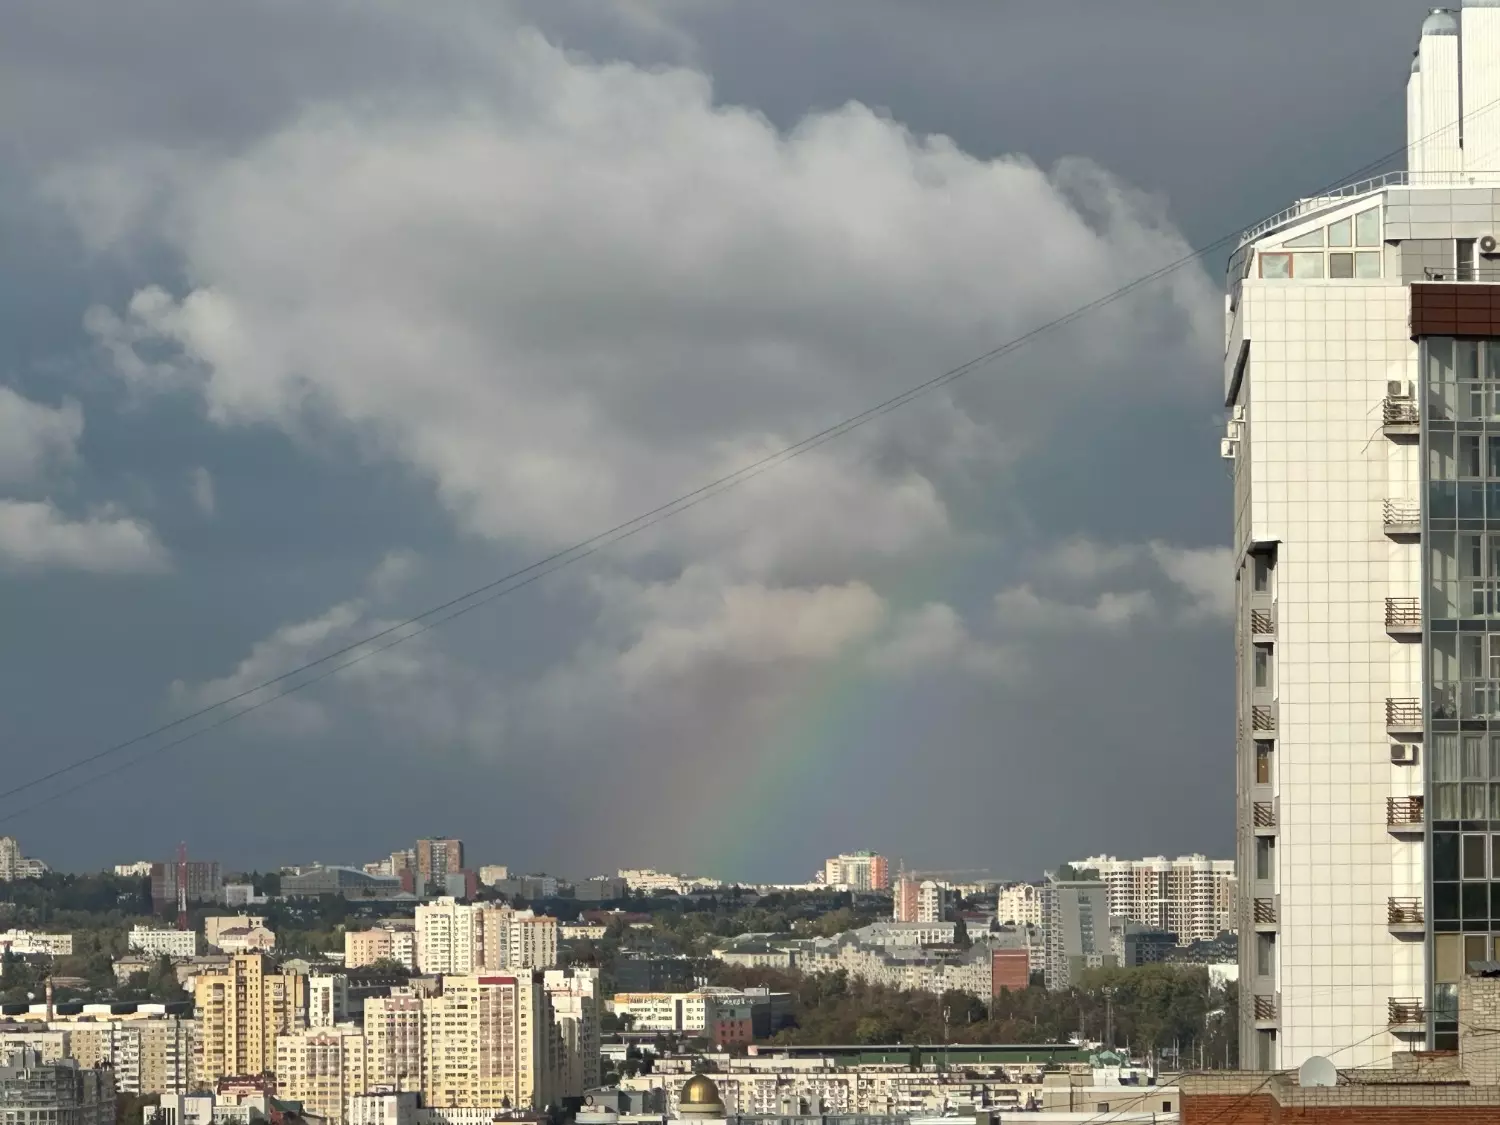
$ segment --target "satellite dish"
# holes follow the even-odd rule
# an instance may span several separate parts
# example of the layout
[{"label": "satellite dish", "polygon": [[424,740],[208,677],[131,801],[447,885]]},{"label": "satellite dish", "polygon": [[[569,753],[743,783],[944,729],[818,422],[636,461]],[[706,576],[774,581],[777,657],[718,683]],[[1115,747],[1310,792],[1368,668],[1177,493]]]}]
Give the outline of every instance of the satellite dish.
[{"label": "satellite dish", "polygon": [[1328,1058],[1321,1056],[1310,1056],[1300,1067],[1298,1073],[1300,1087],[1333,1087],[1338,1085],[1338,1070]]}]

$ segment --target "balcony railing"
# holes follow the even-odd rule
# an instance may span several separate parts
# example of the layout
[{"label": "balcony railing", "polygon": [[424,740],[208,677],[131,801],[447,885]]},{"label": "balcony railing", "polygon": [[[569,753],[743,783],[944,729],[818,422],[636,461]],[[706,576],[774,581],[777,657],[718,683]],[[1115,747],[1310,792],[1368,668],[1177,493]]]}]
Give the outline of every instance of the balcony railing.
[{"label": "balcony railing", "polygon": [[1386,722],[1388,730],[1421,730],[1423,725],[1422,708],[1420,698],[1387,698],[1385,702]]},{"label": "balcony railing", "polygon": [[1388,632],[1395,633],[1420,633],[1422,626],[1421,602],[1419,598],[1409,597],[1386,597],[1385,602],[1385,625]]},{"label": "balcony railing", "polygon": [[1259,732],[1272,732],[1276,730],[1276,708],[1271,705],[1255,705],[1251,708],[1252,730]]},{"label": "balcony railing", "polygon": [[1423,903],[1420,898],[1404,898],[1390,897],[1388,901],[1388,927],[1395,928],[1422,927],[1425,922]]},{"label": "balcony railing", "polygon": [[1419,998],[1388,998],[1388,1023],[1391,1027],[1425,1025],[1426,1019],[1425,1003]]},{"label": "balcony railing", "polygon": [[1258,635],[1264,635],[1275,634],[1275,616],[1273,610],[1251,610],[1251,633]]},{"label": "balcony railing", "polygon": [[1252,809],[1253,826],[1258,829],[1265,828],[1275,828],[1277,823],[1275,802],[1264,802],[1254,802]]},{"label": "balcony railing", "polygon": [[1387,535],[1411,535],[1420,533],[1421,519],[1420,504],[1416,501],[1401,499],[1386,499],[1383,503],[1383,522]]},{"label": "balcony railing", "polygon": [[1419,408],[1415,399],[1408,397],[1394,398],[1388,397],[1383,400],[1382,411],[1383,426],[1391,427],[1419,426],[1420,422]]},{"label": "balcony railing", "polygon": [[1257,925],[1275,925],[1277,921],[1277,913],[1275,900],[1271,898],[1255,898],[1253,902],[1253,922]]},{"label": "balcony railing", "polygon": [[1399,830],[1420,830],[1424,823],[1424,798],[1420,796],[1387,798],[1387,820],[1388,828]]},{"label": "balcony railing", "polygon": [[1277,1019],[1277,1005],[1275,996],[1262,996],[1258,995],[1253,998],[1254,1020],[1262,1022],[1273,1021]]}]

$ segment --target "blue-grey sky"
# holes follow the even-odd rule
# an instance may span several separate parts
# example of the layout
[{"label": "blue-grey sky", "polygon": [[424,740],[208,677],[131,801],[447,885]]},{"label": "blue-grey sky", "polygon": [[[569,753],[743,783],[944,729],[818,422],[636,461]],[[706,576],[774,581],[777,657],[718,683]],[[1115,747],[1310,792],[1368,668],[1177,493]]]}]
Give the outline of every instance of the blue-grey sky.
[{"label": "blue-grey sky", "polygon": [[[1424,8],[1385,0],[1244,4],[845,0],[247,2],[25,0],[0,23],[0,765],[7,789],[279,673],[644,510],[1030,329],[1381,157],[1401,142],[1405,70]],[[1228,852],[1233,832],[1227,478],[1220,459],[1221,254],[925,399],[554,577],[173,751],[137,748],[0,802],[0,830],[67,869],[166,855],[179,839],[232,867],[373,859],[421,834],[461,835],[475,860],[571,874],[645,864],[746,878],[803,878],[831,852],[869,846],[920,867],[974,867],[1019,877],[1085,853]],[[106,765],[124,769],[38,806]]]}]

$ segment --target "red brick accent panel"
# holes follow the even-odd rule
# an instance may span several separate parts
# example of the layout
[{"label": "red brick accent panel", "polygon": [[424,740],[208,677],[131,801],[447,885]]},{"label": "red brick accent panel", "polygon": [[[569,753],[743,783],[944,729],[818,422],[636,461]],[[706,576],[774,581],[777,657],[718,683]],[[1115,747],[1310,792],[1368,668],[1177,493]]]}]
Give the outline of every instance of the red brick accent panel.
[{"label": "red brick accent panel", "polygon": [[1242,1095],[1184,1095],[1181,1100],[1180,1125],[1500,1125],[1500,1103],[1489,1105],[1441,1105],[1427,1106],[1378,1104],[1381,1091],[1376,1090],[1374,1104],[1336,1106],[1283,1106],[1270,1094]]},{"label": "red brick accent panel", "polygon": [[1430,335],[1479,336],[1484,337],[1500,335],[1500,285],[1424,283],[1411,285],[1410,331],[1413,338]]}]

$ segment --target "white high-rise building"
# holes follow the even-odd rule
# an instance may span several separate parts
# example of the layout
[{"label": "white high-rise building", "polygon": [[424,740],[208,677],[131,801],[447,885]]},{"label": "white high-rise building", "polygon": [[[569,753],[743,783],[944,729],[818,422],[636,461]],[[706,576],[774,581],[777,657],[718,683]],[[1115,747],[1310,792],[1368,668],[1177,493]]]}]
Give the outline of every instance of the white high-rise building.
[{"label": "white high-rise building", "polygon": [[947,901],[947,891],[945,887],[933,880],[925,880],[917,887],[917,907],[915,921],[919,923],[936,923],[945,920]]},{"label": "white high-rise building", "polygon": [[1469,0],[1460,11],[1436,10],[1425,19],[1407,84],[1409,170],[1306,199],[1246,232],[1229,265],[1224,398],[1231,415],[1221,451],[1233,460],[1238,679],[1237,854],[1239,869],[1241,1060],[1251,1068],[1292,1068],[1312,1055],[1336,1055],[1338,1066],[1388,1065],[1393,1050],[1457,1047],[1456,990],[1467,963],[1496,957],[1500,926],[1500,245],[1500,8],[1493,0]]},{"label": "white high-rise building", "polygon": [[1137,860],[1121,860],[1109,855],[1072,862],[1072,868],[1095,870],[1108,889],[1110,913],[1143,925],[1176,933],[1180,945],[1211,939],[1236,926],[1235,911],[1236,874],[1233,860],[1212,860],[1198,854],[1170,859],[1158,856]]},{"label": "white high-rise building", "polygon": [[600,973],[598,969],[576,966],[564,969],[548,969],[543,974],[543,986],[550,1003],[552,1020],[561,1042],[561,1054],[557,1061],[555,1092],[558,1097],[574,1097],[598,1086],[600,1081],[600,1018],[601,1014]]},{"label": "white high-rise building", "polygon": [[1041,890],[1037,884],[1023,882],[1000,887],[997,896],[997,921],[1003,924],[1022,924],[1040,926],[1042,918]]}]

